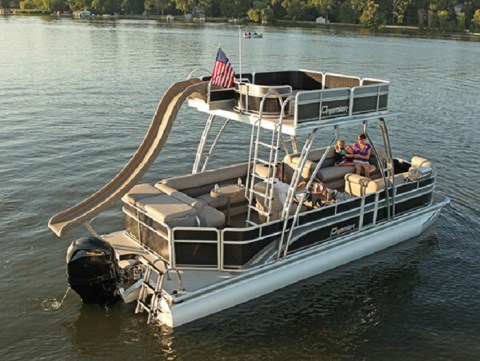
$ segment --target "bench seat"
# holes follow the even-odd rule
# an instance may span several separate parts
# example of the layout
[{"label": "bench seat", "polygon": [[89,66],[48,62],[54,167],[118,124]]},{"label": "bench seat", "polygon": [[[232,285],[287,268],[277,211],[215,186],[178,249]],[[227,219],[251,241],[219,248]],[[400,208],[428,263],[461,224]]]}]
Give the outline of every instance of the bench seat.
[{"label": "bench seat", "polygon": [[[149,184],[137,184],[129,192],[122,197],[122,201],[128,205],[132,205],[143,211],[150,217],[156,221],[166,224],[171,227],[182,226],[194,226],[213,227],[218,228],[223,226],[225,222],[225,215],[221,212],[212,207],[177,190],[163,184],[159,187],[155,187]],[[144,221],[144,216],[139,215],[135,212],[136,216]]]},{"label": "bench seat", "polygon": [[[337,166],[335,163],[335,150],[333,146],[327,154],[320,168],[315,176],[317,178],[322,182],[326,184],[328,188],[337,189],[343,189],[345,181],[344,177],[347,174],[355,172],[355,166]],[[318,163],[323,156],[327,148],[322,148],[313,150],[309,153],[308,158],[302,170],[302,176],[304,180],[308,180],[315,169]],[[286,172],[288,182],[289,181],[288,176],[292,176],[294,171],[298,168],[299,153],[285,156],[284,161]],[[375,156],[372,151],[372,155],[370,159],[370,164],[374,165],[378,168],[370,174],[371,178],[378,178],[380,174]],[[376,147],[378,153],[384,164],[385,154],[383,147]]]},{"label": "bench seat", "polygon": [[197,226],[197,214],[193,207],[173,197],[166,194],[162,194],[155,197],[149,197],[139,202],[142,204],[148,216],[157,221],[166,224],[172,228],[178,226],[192,227]]}]

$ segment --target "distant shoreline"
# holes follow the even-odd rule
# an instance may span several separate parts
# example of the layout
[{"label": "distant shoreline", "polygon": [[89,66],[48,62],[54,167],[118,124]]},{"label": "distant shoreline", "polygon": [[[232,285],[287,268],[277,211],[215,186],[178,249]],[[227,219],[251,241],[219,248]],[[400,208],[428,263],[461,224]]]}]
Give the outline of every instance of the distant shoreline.
[{"label": "distant shoreline", "polygon": [[[429,29],[424,29],[414,26],[388,25],[384,25],[377,28],[369,28],[359,24],[337,23],[329,23],[321,24],[313,22],[301,21],[278,20],[268,24],[244,23],[232,23],[232,25],[240,25],[249,28],[260,27],[258,26],[269,27],[273,26],[282,27],[309,28],[323,29],[341,31],[350,31],[362,34],[375,36],[379,35],[405,37],[452,40],[463,41],[480,41],[480,33],[472,33],[465,31],[448,32]],[[90,20],[114,20],[118,19],[143,20],[154,20],[164,22],[172,22],[167,20],[167,15],[132,15],[123,15],[111,16],[104,18],[96,16]],[[229,18],[208,18],[203,21],[187,20],[178,14],[173,22],[186,23],[195,23],[199,24],[204,23],[230,23]],[[18,14],[18,9],[16,14],[2,14],[5,16],[41,16],[73,18],[73,14],[65,14],[55,15],[42,13],[38,11],[22,11]]]}]

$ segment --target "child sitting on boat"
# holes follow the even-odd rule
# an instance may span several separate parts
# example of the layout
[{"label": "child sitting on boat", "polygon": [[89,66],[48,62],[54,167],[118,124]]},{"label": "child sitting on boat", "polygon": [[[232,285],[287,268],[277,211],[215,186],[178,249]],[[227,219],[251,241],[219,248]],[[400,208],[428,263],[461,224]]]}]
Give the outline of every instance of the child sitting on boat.
[{"label": "child sitting on boat", "polygon": [[336,144],[335,147],[335,158],[336,164],[340,166],[345,165],[351,165],[353,164],[351,160],[347,156],[347,154],[353,154],[353,150],[351,146],[350,145],[346,145],[344,140],[343,139],[339,139]]}]

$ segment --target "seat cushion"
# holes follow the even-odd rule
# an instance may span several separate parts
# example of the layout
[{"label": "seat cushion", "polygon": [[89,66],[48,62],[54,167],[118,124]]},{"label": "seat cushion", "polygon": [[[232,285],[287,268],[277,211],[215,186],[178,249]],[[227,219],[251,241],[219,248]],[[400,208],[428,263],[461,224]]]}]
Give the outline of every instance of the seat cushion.
[{"label": "seat cushion", "polygon": [[160,195],[162,192],[156,188],[149,184],[137,184],[127,193],[122,197],[122,201],[133,205],[142,209],[144,208],[139,207],[139,202],[141,205],[142,200]]},{"label": "seat cushion", "polygon": [[165,194],[162,195],[145,199],[141,201],[148,216],[157,221],[165,223],[171,227],[178,226],[197,226],[196,211],[189,205],[182,202],[175,198]]},{"label": "seat cushion", "polygon": [[218,228],[223,226],[225,222],[225,214],[222,212],[214,208],[209,206],[205,206],[203,210],[202,219],[202,226],[207,227],[213,227]]},{"label": "seat cushion", "polygon": [[321,181],[327,183],[338,180],[339,179],[343,179],[346,174],[355,172],[355,168],[352,166],[331,166],[333,167],[321,168],[317,173],[317,178]]}]

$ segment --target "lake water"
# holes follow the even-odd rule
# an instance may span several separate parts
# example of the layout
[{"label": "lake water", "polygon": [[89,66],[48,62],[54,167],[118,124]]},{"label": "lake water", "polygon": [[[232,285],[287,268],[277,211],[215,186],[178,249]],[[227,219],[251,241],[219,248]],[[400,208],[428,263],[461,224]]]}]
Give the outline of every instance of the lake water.
[{"label": "lake water", "polygon": [[[303,68],[391,80],[390,107],[403,113],[389,128],[395,155],[406,158],[418,153],[432,159],[438,171],[437,190],[450,196],[453,204],[444,210],[435,227],[421,237],[339,269],[312,278],[246,304],[174,330],[146,324],[145,314],[135,315],[131,305],[119,304],[109,308],[82,305],[78,296],[70,291],[60,309],[53,310],[54,301],[60,301],[66,291],[65,254],[70,241],[88,233],[80,226],[59,240],[47,227],[48,218],[66,207],[72,206],[104,185],[124,166],[143,138],[160,97],[171,84],[185,78],[195,67],[212,68],[217,47],[220,43],[238,71],[238,30],[230,25],[165,24],[154,21],[80,21],[31,17],[0,17],[0,298],[0,359],[5,360],[248,360],[475,360],[480,353],[480,206],[479,185],[480,43],[362,35],[355,33],[289,28],[258,28],[265,39],[243,42],[243,71]],[[186,138],[192,132],[201,132],[203,119],[184,106],[166,149],[146,176],[147,182],[191,169],[196,143]],[[94,226],[100,233],[122,228],[118,206],[95,219]],[[230,149],[245,141],[240,133],[232,133]]]}]

